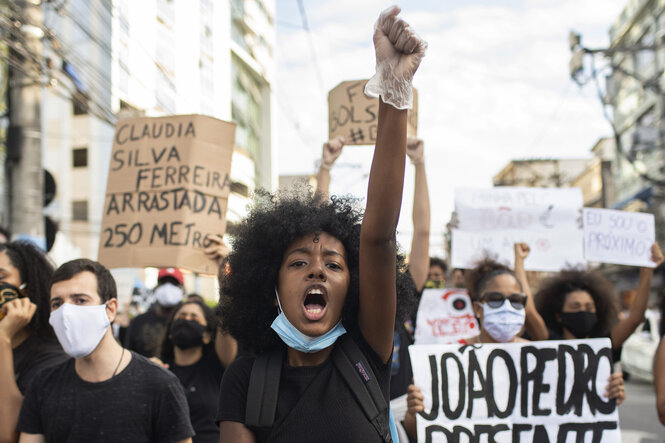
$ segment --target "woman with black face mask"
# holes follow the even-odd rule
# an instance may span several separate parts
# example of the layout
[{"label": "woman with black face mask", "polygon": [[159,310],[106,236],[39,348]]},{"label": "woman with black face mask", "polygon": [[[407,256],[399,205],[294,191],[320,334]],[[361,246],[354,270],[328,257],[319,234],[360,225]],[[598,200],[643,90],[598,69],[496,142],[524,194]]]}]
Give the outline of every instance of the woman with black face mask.
[{"label": "woman with black face mask", "polygon": [[234,339],[217,331],[217,324],[213,311],[200,300],[188,300],[176,306],[167,325],[167,334],[162,344],[161,355],[163,364],[179,378],[185,391],[190,411],[191,422],[196,434],[193,438],[194,443],[219,442],[219,429],[214,420],[217,404],[219,387],[224,370],[235,358],[237,345]]},{"label": "woman with black face mask", "polygon": [[[611,282],[598,272],[573,269],[564,270],[552,277],[543,281],[535,298],[538,311],[545,321],[550,332],[550,339],[573,339],[607,337],[611,339],[615,361],[619,361],[621,347],[625,341],[635,330],[644,319],[644,314],[648,300],[654,268],[642,267],[640,273],[637,294],[630,308],[628,316],[617,322],[617,307]],[[656,267],[665,261],[659,245],[655,243],[651,250],[651,260]]]}]

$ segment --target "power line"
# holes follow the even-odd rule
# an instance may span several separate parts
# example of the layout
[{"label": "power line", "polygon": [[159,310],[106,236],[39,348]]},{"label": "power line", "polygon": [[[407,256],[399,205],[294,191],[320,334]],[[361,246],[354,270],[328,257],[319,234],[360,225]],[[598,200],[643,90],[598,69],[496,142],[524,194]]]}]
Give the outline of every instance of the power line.
[{"label": "power line", "polygon": [[303,27],[307,34],[307,38],[310,49],[311,56],[315,71],[322,94],[325,95],[325,91],[323,79],[317,58],[315,49],[313,44],[312,35],[309,27],[304,4],[303,0],[297,0],[298,5]]},{"label": "power line", "polygon": [[559,111],[564,103],[571,88],[571,83],[566,81],[566,86],[560,95],[559,100],[548,119],[545,122],[542,129],[538,133],[532,142],[531,141],[531,146],[534,148],[541,142],[547,133],[551,128],[552,122],[557,115]]},{"label": "power line", "polygon": [[627,154],[623,148],[620,135],[612,119],[608,114],[598,76],[598,72],[596,70],[594,58],[592,53],[591,60],[591,71],[596,89],[597,95],[601,102],[603,115],[608,122],[613,132],[615,143],[617,150],[630,164],[636,174],[644,180],[659,186],[665,186],[665,181],[651,176],[647,173],[639,170],[635,164],[633,159]]}]

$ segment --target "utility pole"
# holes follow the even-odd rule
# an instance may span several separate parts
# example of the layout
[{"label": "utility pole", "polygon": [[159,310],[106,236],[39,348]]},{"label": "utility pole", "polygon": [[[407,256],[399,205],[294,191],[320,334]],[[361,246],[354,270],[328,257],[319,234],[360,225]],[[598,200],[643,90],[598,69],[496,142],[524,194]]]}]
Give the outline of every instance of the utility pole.
[{"label": "utility pole", "polygon": [[9,219],[11,231],[15,235],[26,236],[40,246],[45,247],[43,204],[43,177],[41,139],[42,57],[43,15],[40,0],[24,0],[16,2],[21,10],[19,18],[21,34],[24,38],[22,45],[26,52],[21,54],[12,49],[10,57],[17,62],[10,69],[9,84],[10,132],[8,143],[7,170],[8,178]]}]

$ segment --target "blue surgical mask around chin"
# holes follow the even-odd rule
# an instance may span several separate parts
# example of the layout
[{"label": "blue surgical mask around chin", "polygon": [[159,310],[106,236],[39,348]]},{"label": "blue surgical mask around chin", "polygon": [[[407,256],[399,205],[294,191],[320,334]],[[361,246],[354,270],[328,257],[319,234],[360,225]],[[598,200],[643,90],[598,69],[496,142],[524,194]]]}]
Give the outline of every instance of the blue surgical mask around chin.
[{"label": "blue surgical mask around chin", "polygon": [[332,345],[342,335],[347,332],[340,320],[334,327],[324,334],[316,337],[312,337],[302,333],[294,326],[288,320],[283,311],[277,290],[275,290],[280,312],[271,325],[271,327],[278,335],[283,342],[289,347],[305,353],[311,353],[320,351]]}]

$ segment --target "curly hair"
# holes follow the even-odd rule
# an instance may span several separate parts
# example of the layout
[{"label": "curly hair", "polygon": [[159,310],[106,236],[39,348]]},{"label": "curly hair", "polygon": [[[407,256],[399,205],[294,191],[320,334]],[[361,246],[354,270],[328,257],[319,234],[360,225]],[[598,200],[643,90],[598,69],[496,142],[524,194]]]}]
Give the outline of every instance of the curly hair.
[{"label": "curly hair", "polygon": [[448,272],[448,266],[446,262],[442,259],[437,257],[430,257],[429,264],[430,267],[437,266],[441,268],[444,274]]},{"label": "curly hair", "polygon": [[46,255],[29,241],[14,241],[0,244],[0,252],[5,253],[9,259],[10,263],[19,271],[21,283],[25,285],[24,293],[38,307],[28,326],[30,333],[42,338],[54,338],[55,334],[49,323],[50,309],[50,282],[54,272],[54,266]]},{"label": "curly hair", "polygon": [[513,276],[521,288],[522,284],[512,270],[507,266],[497,261],[490,257],[485,257],[475,263],[473,269],[466,270],[464,273],[465,285],[472,301],[479,301],[480,296],[489,282],[495,277],[506,274]]},{"label": "curly hair", "polygon": [[[259,353],[282,345],[281,340],[270,327],[277,314],[275,303],[275,290],[284,252],[292,242],[308,234],[319,232],[326,232],[340,241],[346,250],[350,281],[341,321],[349,329],[357,323],[359,299],[359,260],[361,212],[355,207],[353,199],[333,196],[328,201],[299,188],[278,194],[271,194],[266,191],[257,191],[255,204],[246,218],[236,226],[232,242],[232,250],[221,269],[227,270],[220,273],[220,293],[219,312],[222,330],[231,334],[245,351]],[[415,285],[409,283],[403,256],[397,256],[398,318],[402,318],[412,306],[415,295]]]},{"label": "curly hair", "polygon": [[174,345],[170,337],[170,330],[176,315],[182,307],[188,304],[195,304],[199,306],[203,312],[206,323],[205,331],[210,333],[212,338],[210,342],[204,346],[204,353],[214,349],[214,341],[217,329],[218,322],[215,316],[214,311],[203,302],[195,299],[193,300],[187,300],[180,303],[174,307],[168,319],[166,326],[166,333],[160,347],[158,354],[163,362],[172,361],[174,358]]},{"label": "curly hair", "polygon": [[589,337],[600,337],[609,332],[617,317],[617,310],[612,283],[598,272],[572,268],[562,270],[557,274],[544,280],[535,296],[535,301],[537,310],[543,318],[548,328],[560,334],[563,332],[560,322],[556,319],[556,315],[561,313],[568,294],[575,291],[586,291],[592,298],[595,304],[598,321],[590,333]]}]

